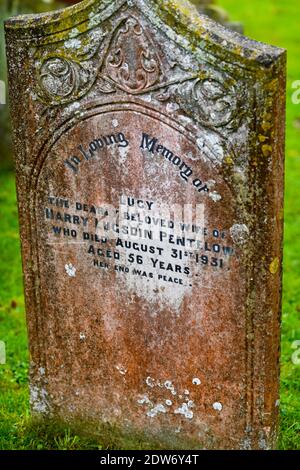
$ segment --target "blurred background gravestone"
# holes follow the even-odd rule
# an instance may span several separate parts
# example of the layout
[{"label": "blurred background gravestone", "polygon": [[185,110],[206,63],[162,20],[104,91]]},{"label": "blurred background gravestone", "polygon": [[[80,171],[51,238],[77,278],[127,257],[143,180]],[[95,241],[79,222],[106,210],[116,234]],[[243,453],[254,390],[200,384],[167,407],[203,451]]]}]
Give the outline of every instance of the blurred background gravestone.
[{"label": "blurred background gravestone", "polygon": [[[0,19],[1,23],[0,34],[0,81],[7,82],[6,75],[7,75],[5,53],[4,40],[3,21],[8,18],[19,14],[34,13],[39,13],[64,7],[66,2],[60,2],[53,0],[0,0]],[[10,122],[8,114],[8,107],[0,104],[0,169],[9,169],[13,168],[11,139]]]},{"label": "blurred background gravestone", "polygon": [[242,24],[238,22],[234,22],[230,21],[230,18],[228,14],[224,9],[217,5],[217,2],[214,0],[190,0],[196,6],[198,11],[202,14],[204,14],[210,17],[214,20],[230,28],[231,29],[240,33],[243,33],[243,28]]}]

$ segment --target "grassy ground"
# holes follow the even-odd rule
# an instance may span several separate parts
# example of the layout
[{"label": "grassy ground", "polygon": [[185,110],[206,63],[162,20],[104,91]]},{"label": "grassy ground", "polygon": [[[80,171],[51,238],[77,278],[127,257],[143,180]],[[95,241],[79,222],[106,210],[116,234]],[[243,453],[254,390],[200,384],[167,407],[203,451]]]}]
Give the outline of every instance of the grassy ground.
[{"label": "grassy ground", "polygon": [[[244,22],[246,33],[250,37],[287,48],[289,53],[288,74],[287,119],[287,137],[285,239],[284,285],[282,342],[281,409],[281,426],[280,449],[300,449],[300,365],[294,365],[291,358],[293,352],[292,343],[300,337],[300,205],[297,197],[300,193],[300,105],[293,105],[291,100],[292,90],[292,82],[300,79],[300,68],[297,62],[299,51],[299,0],[253,0],[249,2],[242,2],[235,0],[220,0],[220,4],[228,10],[233,20]],[[7,364],[0,367],[0,449],[79,449],[102,448],[100,443],[81,438],[69,430],[56,428],[54,433],[51,429],[40,427],[38,431],[29,422],[27,378],[28,365],[27,343],[25,327],[20,255],[13,174],[1,172],[0,177],[0,219],[1,223],[0,240],[0,339],[7,343]]]}]

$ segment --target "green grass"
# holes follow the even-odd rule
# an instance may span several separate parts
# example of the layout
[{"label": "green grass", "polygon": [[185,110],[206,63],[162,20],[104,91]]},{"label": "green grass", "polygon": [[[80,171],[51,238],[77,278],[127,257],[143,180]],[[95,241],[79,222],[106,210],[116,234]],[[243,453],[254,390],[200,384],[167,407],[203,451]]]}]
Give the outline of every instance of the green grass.
[{"label": "green grass", "polygon": [[[300,192],[300,105],[293,105],[291,100],[292,90],[291,85],[293,81],[300,79],[299,56],[299,0],[253,0],[249,2],[242,2],[235,0],[220,0],[219,3],[231,14],[231,19],[243,22],[246,34],[252,38],[287,48],[289,56],[288,64],[287,114],[286,191],[284,281],[282,338],[281,397],[281,422],[280,449],[300,449],[300,365],[294,365],[291,360],[293,341],[300,340],[300,208],[298,196]],[[101,449],[101,443],[77,435],[69,429],[65,429],[33,425],[29,419],[27,374],[28,354],[24,310],[24,306],[15,195],[14,176],[8,172],[1,172],[0,177],[0,219],[1,223],[0,240],[0,340],[5,341],[7,346],[7,365],[0,367],[0,449]]]}]

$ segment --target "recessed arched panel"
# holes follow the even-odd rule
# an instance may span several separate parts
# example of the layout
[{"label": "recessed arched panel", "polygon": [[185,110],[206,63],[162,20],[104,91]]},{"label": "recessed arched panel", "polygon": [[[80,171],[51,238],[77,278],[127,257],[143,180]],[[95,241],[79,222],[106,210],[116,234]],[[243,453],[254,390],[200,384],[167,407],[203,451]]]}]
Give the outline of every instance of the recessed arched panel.
[{"label": "recessed arched panel", "polygon": [[[228,300],[228,289],[234,291],[242,270],[230,232],[235,220],[234,210],[230,204],[232,193],[198,145],[195,137],[174,120],[139,105],[127,103],[102,107],[96,106],[82,113],[80,121],[68,126],[41,155],[31,183],[35,197],[35,216],[30,226],[36,233],[36,252],[39,286],[37,293],[42,331],[48,332],[43,341],[47,370],[55,379],[49,390],[53,404],[69,413],[70,399],[79,414],[88,408],[91,417],[115,422],[118,416],[125,416],[131,426],[147,427],[155,406],[143,401],[144,396],[149,396],[149,402],[159,401],[162,407],[168,400],[172,401],[168,416],[164,413],[156,420],[157,432],[161,425],[174,430],[181,419],[180,411],[188,395],[190,402],[197,403],[197,410],[187,409],[189,432],[197,438],[199,432],[197,421],[207,419],[212,433],[219,424],[212,412],[208,418],[206,409],[219,398],[217,382],[224,383],[233,370],[235,375],[226,404],[230,409],[243,394],[240,351],[245,341],[245,319],[243,301],[247,294],[240,290]],[[218,344],[218,355],[211,349],[214,343]],[[208,380],[212,370],[218,381]],[[187,338],[179,347],[178,336]],[[149,394],[149,380],[155,384]],[[96,357],[102,367],[94,367]],[[203,146],[207,144],[203,130]],[[63,382],[67,370],[68,382]],[[199,388],[196,378],[203,382]],[[192,219],[187,213],[192,208]],[[112,394],[111,379],[114,383]]]}]

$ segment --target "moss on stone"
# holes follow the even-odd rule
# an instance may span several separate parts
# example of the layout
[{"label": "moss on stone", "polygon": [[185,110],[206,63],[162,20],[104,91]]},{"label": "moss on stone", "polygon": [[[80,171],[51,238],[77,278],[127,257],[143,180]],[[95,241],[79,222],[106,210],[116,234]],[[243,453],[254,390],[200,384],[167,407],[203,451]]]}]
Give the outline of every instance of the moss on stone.
[{"label": "moss on stone", "polygon": [[[176,34],[184,39],[190,51],[195,52],[204,48],[210,53],[220,56],[224,60],[229,62],[237,60],[241,63],[254,65],[256,69],[268,69],[277,59],[283,55],[283,50],[250,40],[225,28],[197,12],[196,7],[186,0],[152,0],[145,2],[141,0],[134,0],[110,2],[106,0],[84,0],[80,3],[55,12],[37,15],[26,15],[13,18],[7,21],[5,25],[8,34],[14,34],[19,38],[33,40],[37,37],[41,40],[55,34],[58,40],[65,40],[66,36],[72,28],[78,27],[80,32],[84,32],[96,25],[91,26],[91,18],[96,15],[100,8],[116,5],[116,7],[124,5],[140,7],[142,13],[151,18],[154,24],[160,19],[163,25],[172,29]],[[223,43],[226,39],[226,51]]]}]

